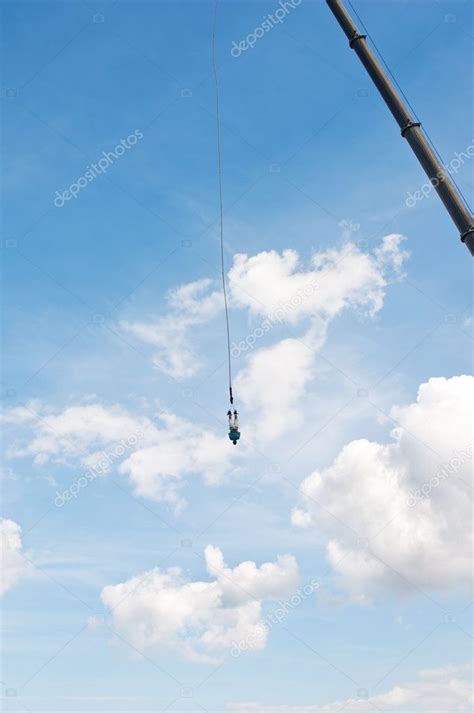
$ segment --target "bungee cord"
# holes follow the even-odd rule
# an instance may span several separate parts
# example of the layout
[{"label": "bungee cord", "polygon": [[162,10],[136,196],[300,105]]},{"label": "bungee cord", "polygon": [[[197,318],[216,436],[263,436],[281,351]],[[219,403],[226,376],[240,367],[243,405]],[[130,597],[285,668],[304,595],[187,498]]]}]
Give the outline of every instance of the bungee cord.
[{"label": "bungee cord", "polygon": [[[219,78],[216,57],[216,29],[219,4],[219,0],[215,0],[212,33],[212,62],[215,90],[216,124],[217,161],[219,208],[220,242],[221,271],[222,287],[224,301],[227,344],[228,379],[229,397],[231,407],[234,403],[232,383],[231,343],[225,265],[224,252],[224,221],[223,198],[222,163],[220,106]],[[238,414],[236,408],[232,411],[230,407],[227,413],[229,425],[229,438],[235,446],[240,438]]]},{"label": "bungee cord", "polygon": [[216,56],[216,31],[219,0],[215,0],[212,33],[212,63],[215,88],[216,126],[217,160],[218,183],[219,205],[220,243],[221,269],[222,286],[224,301],[227,343],[228,383],[230,404],[234,404],[232,385],[231,344],[227,290],[224,254],[224,233],[223,200],[222,161],[221,138],[220,101],[219,80]]}]

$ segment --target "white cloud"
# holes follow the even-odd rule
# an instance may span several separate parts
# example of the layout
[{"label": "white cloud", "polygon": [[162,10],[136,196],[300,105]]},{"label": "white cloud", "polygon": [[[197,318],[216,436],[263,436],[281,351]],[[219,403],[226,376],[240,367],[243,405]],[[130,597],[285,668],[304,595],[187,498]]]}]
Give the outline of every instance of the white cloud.
[{"label": "white cloud", "polygon": [[228,709],[237,713],[343,713],[372,713],[376,711],[390,711],[394,713],[421,713],[433,711],[445,711],[451,713],[471,713],[474,701],[471,674],[472,666],[470,664],[459,666],[448,666],[419,672],[416,681],[396,686],[387,692],[371,696],[367,699],[346,699],[323,705],[292,706],[266,705],[254,703],[229,704]]},{"label": "white cloud", "polygon": [[[392,234],[384,238],[381,244],[372,254],[361,251],[354,243],[347,241],[341,248],[313,254],[308,269],[298,269],[300,256],[293,250],[285,250],[281,255],[275,251],[263,252],[251,257],[241,254],[235,255],[233,265],[229,272],[230,300],[232,307],[249,309],[252,314],[277,317],[283,322],[296,323],[303,318],[319,319],[320,329],[324,331],[326,323],[346,308],[359,309],[371,316],[381,309],[387,284],[392,276],[398,277],[407,254],[401,249],[402,235]],[[156,349],[153,355],[153,363],[162,372],[176,379],[190,378],[202,368],[204,362],[190,345],[189,329],[212,320],[223,308],[222,288],[212,279],[202,279],[171,290],[167,296],[168,314],[148,321],[121,320],[119,327],[123,332]]]},{"label": "white cloud", "polygon": [[21,406],[15,407],[2,413],[1,418],[2,422],[10,424],[20,425],[28,423],[35,420],[36,417],[34,409],[38,406],[39,402],[36,400],[31,400],[28,405],[30,407]]},{"label": "white cloud", "polygon": [[157,349],[153,356],[153,364],[164,373],[176,379],[184,379],[193,376],[202,366],[202,362],[190,346],[189,335],[189,329],[194,326],[205,323],[210,320],[223,308],[223,297],[220,291],[210,291],[214,281],[207,279],[202,279],[171,290],[167,296],[169,310],[168,314],[155,320],[144,322],[134,322],[123,320],[119,326],[122,331]]},{"label": "white cloud", "polygon": [[404,237],[396,233],[385,237],[380,246],[371,253],[361,251],[353,242],[346,242],[340,249],[332,248],[320,253],[314,253],[307,268],[300,268],[300,258],[295,250],[289,249],[280,254],[275,251],[265,251],[253,256],[239,254],[234,257],[234,264],[228,273],[233,301],[237,306],[248,308],[252,313],[268,317],[275,314],[282,314],[282,321],[296,323],[302,319],[318,316],[325,321],[331,320],[346,308],[359,309],[372,316],[382,308],[386,288],[390,275],[399,276],[402,265],[408,254],[400,248]]},{"label": "white cloud", "polygon": [[142,573],[121,584],[106,586],[101,593],[102,602],[110,609],[114,628],[139,650],[160,649],[172,650],[185,659],[206,662],[232,646],[233,641],[252,640],[254,648],[265,648],[268,633],[262,618],[262,605],[264,601],[275,600],[293,593],[298,581],[298,568],[295,558],[289,555],[279,556],[275,562],[264,563],[259,567],[253,562],[244,562],[231,569],[225,564],[222,553],[218,548],[208,545],[205,550],[206,565],[211,581],[190,581],[177,566],[163,571],[158,568]]},{"label": "white cloud", "polygon": [[255,431],[258,438],[267,441],[277,438],[288,429],[299,426],[304,416],[300,405],[307,384],[314,378],[314,368],[315,354],[308,341],[290,338],[279,342],[268,348],[263,348],[250,355],[245,368],[240,371],[235,381],[235,392],[250,413],[255,413]]},{"label": "white cloud", "polygon": [[[93,403],[69,406],[58,413],[36,403],[36,414],[25,423],[23,417],[20,424],[27,430],[22,432],[20,441],[13,439],[8,451],[9,458],[30,457],[39,465],[51,462],[97,469],[101,474],[117,464],[120,472],[128,476],[137,494],[159,501],[169,501],[180,507],[184,502],[178,497],[178,491],[185,477],[198,475],[209,485],[219,483],[232,468],[242,449],[233,449],[224,430],[218,434],[198,424],[188,421],[168,412],[160,411],[154,419],[142,415],[134,416],[121,406]],[[17,415],[7,411],[5,420],[16,425]]]},{"label": "white cloud", "polygon": [[219,483],[226,473],[233,467],[234,459],[238,454],[230,450],[231,445],[225,431],[217,435],[195,423],[190,422],[168,413],[161,413],[160,417],[165,427],[153,430],[150,445],[134,452],[120,465],[120,472],[127,474],[134,485],[136,494],[156,500],[164,500],[182,505],[177,493],[184,475],[201,475],[208,485]]},{"label": "white cloud", "polygon": [[23,409],[30,418],[17,421],[17,409],[5,413],[3,420],[7,423],[26,425],[32,430],[32,438],[22,444],[14,443],[8,450],[8,456],[13,457],[31,456],[38,465],[52,460],[65,463],[74,459],[86,463],[92,458],[100,455],[105,448],[131,436],[137,431],[143,431],[151,425],[149,419],[132,417],[126,410],[118,406],[105,406],[100,403],[70,406],[57,413],[36,402]]},{"label": "white cloud", "polygon": [[0,594],[3,594],[11,588],[22,578],[29,575],[32,566],[25,559],[22,552],[21,527],[15,522],[9,519],[0,518],[0,560],[1,564],[0,579]]},{"label": "white cloud", "polygon": [[[354,441],[345,446],[330,466],[307,477],[301,485],[302,503],[293,513],[293,523],[298,526],[317,528],[327,540],[327,557],[354,598],[360,601],[369,601],[381,590],[405,592],[416,587],[424,589],[448,589],[467,585],[472,575],[471,483],[472,479],[472,432],[474,393],[474,378],[468,375],[449,378],[433,378],[420,386],[416,403],[394,407],[390,415],[399,423],[391,432],[391,443],[381,444],[363,439]],[[364,542],[367,537],[369,547],[360,547]]]},{"label": "white cloud", "polygon": [[[229,274],[233,300],[239,307],[247,307],[251,313],[265,317],[271,325],[286,322],[293,325],[304,319],[309,320],[310,330],[299,339],[289,338],[250,353],[243,369],[239,372],[235,381],[235,391],[250,413],[255,415],[254,430],[258,438],[267,441],[274,440],[290,429],[300,426],[304,418],[303,398],[315,374],[315,356],[325,343],[329,323],[345,309],[351,308],[372,316],[382,308],[389,277],[399,277],[403,262],[407,255],[401,248],[402,235],[387,235],[372,254],[363,252],[351,242],[347,242],[339,249],[332,249],[313,255],[308,269],[299,268],[299,256],[294,250],[287,250],[280,254],[274,251],[260,253],[252,257],[237,255]],[[269,418],[268,414],[281,414],[281,418]]]}]

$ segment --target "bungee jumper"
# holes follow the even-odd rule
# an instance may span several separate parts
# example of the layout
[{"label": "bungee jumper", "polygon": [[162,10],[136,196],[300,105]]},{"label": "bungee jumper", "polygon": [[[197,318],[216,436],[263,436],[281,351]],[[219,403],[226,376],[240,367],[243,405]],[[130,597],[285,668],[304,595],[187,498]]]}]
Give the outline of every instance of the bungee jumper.
[{"label": "bungee jumper", "polygon": [[215,44],[217,19],[219,0],[215,0],[212,34],[212,64],[215,87],[216,130],[217,164],[219,205],[220,249],[222,289],[224,302],[226,326],[227,346],[228,381],[230,408],[227,414],[229,425],[229,431],[228,435],[234,446],[241,437],[239,429],[238,411],[234,408],[232,411],[234,401],[233,397],[232,384],[231,344],[225,268],[224,253],[224,223],[222,173],[220,110],[219,81],[216,57],[216,48]]},{"label": "bungee jumper", "polygon": [[238,412],[234,408],[234,411],[229,410],[227,413],[229,424],[229,438],[235,446],[240,438],[239,426],[238,417]]}]

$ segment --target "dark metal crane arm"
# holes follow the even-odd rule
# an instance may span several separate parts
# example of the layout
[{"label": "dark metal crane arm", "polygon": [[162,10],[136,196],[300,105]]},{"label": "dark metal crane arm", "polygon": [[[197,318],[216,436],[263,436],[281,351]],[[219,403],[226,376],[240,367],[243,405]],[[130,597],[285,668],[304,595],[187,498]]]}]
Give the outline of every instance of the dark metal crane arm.
[{"label": "dark metal crane arm", "polygon": [[367,43],[365,35],[360,33],[353,20],[340,0],[326,0],[329,6],[348,39],[350,47],[355,51],[400,127],[401,134],[408,142],[459,231],[462,242],[466,244],[472,255],[474,255],[474,217],[462,198],[454,182],[430,145],[419,122],[414,118],[396,88]]}]

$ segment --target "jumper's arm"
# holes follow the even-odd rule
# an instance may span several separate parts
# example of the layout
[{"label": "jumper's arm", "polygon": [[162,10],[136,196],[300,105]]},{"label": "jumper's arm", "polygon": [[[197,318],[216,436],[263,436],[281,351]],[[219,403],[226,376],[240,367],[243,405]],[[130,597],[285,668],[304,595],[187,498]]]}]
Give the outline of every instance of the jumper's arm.
[{"label": "jumper's arm", "polygon": [[326,0],[329,6],[347,37],[351,48],[354,49],[397,122],[400,128],[402,137],[406,138],[421,165],[445,206],[460,233],[461,240],[466,244],[472,255],[474,255],[474,217],[462,198],[455,184],[429,144],[419,122],[413,117],[390,79],[366,42],[366,35],[361,34],[340,0]]}]

